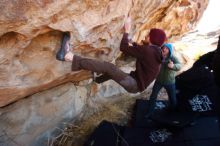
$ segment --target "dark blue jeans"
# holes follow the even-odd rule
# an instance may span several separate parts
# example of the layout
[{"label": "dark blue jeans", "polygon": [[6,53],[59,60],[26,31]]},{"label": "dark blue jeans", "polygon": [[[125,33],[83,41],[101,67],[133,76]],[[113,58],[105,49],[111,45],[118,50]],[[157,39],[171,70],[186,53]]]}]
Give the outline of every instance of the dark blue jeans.
[{"label": "dark blue jeans", "polygon": [[166,90],[169,98],[170,108],[173,109],[175,108],[177,103],[176,94],[176,90],[175,83],[173,84],[162,84],[158,82],[155,82],[153,88],[150,98],[150,103],[151,105],[149,106],[153,106],[154,109],[156,99],[157,99],[158,94],[162,87],[164,87]]}]

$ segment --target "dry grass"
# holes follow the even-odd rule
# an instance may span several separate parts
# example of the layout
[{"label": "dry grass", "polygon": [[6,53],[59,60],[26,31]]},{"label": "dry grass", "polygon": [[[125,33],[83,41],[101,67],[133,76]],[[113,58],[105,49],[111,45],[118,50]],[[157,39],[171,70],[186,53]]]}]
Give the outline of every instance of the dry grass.
[{"label": "dry grass", "polygon": [[65,129],[60,129],[61,133],[56,137],[53,138],[53,140],[48,140],[48,145],[53,146],[82,146],[85,141],[88,137],[99,124],[101,121],[105,120],[116,123],[120,125],[126,125],[128,122],[130,117],[131,117],[133,106],[135,102],[135,100],[140,97],[128,97],[124,96],[126,97],[121,97],[117,100],[113,102],[109,102],[101,105],[101,104],[96,106],[100,106],[97,111],[97,108],[93,109],[94,108],[86,108],[83,115],[80,115],[79,121],[75,121],[74,124],[65,124]]},{"label": "dry grass", "polygon": [[[65,124],[65,129],[60,129],[61,133],[56,137],[53,138],[53,140],[48,140],[48,146],[82,146],[85,141],[98,125],[104,120],[105,120],[122,125],[126,125],[129,123],[131,115],[132,115],[133,109],[136,99],[144,97],[149,97],[150,92],[146,93],[146,92],[141,95],[133,97],[129,97],[126,95],[114,98],[114,99],[105,103],[94,103],[97,105],[90,106],[86,108],[85,109],[79,117],[77,117],[78,121],[76,121],[72,124]],[[160,95],[159,93],[158,99],[166,99],[167,96],[163,89]]]}]

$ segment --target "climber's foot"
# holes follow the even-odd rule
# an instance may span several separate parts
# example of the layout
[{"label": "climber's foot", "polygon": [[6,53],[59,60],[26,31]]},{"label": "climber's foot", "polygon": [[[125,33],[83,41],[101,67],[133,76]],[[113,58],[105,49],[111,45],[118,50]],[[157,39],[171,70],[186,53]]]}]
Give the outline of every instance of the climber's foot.
[{"label": "climber's foot", "polygon": [[[61,48],[59,50],[56,55],[56,59],[60,61],[69,61],[70,57],[70,55],[67,54],[71,53],[70,51],[69,42],[70,38],[70,34],[66,32],[67,33],[64,33],[61,44]],[[65,59],[67,55],[68,55],[67,59],[69,60],[67,60]]]}]

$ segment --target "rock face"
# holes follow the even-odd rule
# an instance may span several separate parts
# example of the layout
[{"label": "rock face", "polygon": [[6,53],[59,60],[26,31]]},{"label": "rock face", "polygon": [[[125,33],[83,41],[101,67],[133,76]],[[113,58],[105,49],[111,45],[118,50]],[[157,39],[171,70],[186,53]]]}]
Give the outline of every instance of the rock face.
[{"label": "rock face", "polygon": [[92,106],[95,108],[99,108],[95,106],[101,101],[103,102],[102,96],[109,96],[123,92],[123,89],[119,87],[120,88],[115,89],[115,83],[113,81],[102,85],[102,88],[98,87],[100,94],[93,95],[93,86],[89,84],[82,86],[76,86],[72,83],[68,83],[40,93],[35,94],[27,98],[23,99],[0,110],[0,135],[1,133],[0,142],[0,146],[29,146],[33,145],[40,146],[44,146],[48,145],[48,139],[51,140],[56,137],[58,133],[62,132],[58,128],[63,128],[64,123],[68,123],[76,117],[80,117],[80,115],[84,108],[88,108]]},{"label": "rock face", "polygon": [[[140,42],[144,37],[151,27],[163,28],[171,39],[180,36],[194,27],[200,18],[208,4],[208,0],[103,0],[86,0],[82,1],[66,0],[59,1],[55,0],[0,0],[0,6],[1,10],[0,17],[0,118],[0,145],[46,145],[33,142],[40,139],[40,135],[60,122],[76,117],[83,109],[87,105],[94,99],[103,99],[107,101],[110,96],[125,92],[122,88],[112,81],[99,85],[90,82],[91,72],[82,70],[77,72],[70,72],[70,63],[59,62],[55,60],[55,55],[60,46],[62,34],[67,31],[71,33],[71,41],[72,51],[77,54],[111,62],[115,62],[120,53],[119,48],[120,42],[123,32],[123,26],[125,18],[129,15],[132,20],[132,31],[130,35],[134,41]],[[129,65],[117,64],[126,70],[130,70]],[[45,133],[49,137],[50,133]],[[8,105],[16,101],[16,103]]]},{"label": "rock face", "polygon": [[71,42],[74,52],[84,56],[93,57],[113,62],[119,52],[119,45],[123,31],[122,30],[124,19],[129,14],[132,19],[132,36],[135,41],[140,41],[149,29],[153,27],[163,28],[171,38],[173,36],[178,36],[193,28],[207,6],[208,0],[153,0],[113,0],[77,1],[65,0],[61,1],[49,0],[30,0],[26,1],[20,0],[16,1],[10,0],[4,0],[0,2],[1,13],[0,18],[0,108],[19,99],[27,96],[56,86],[65,82],[71,81],[83,80],[90,77],[90,73],[70,73],[70,64],[59,62],[54,59],[55,54],[59,47],[61,38],[63,32],[67,31],[71,33]]}]

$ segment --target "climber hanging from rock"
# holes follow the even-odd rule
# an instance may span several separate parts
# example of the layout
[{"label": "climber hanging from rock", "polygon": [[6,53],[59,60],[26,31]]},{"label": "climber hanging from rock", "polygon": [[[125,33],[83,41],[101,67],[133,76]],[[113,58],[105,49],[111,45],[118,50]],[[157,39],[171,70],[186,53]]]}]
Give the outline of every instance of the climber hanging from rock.
[{"label": "climber hanging from rock", "polygon": [[[102,79],[95,79],[96,82],[100,83],[100,81],[105,81],[110,78],[119,84],[128,92],[133,93],[141,92],[146,89],[151,82],[156,78],[159,72],[162,61],[161,47],[164,43],[166,39],[166,35],[164,31],[160,29],[155,28],[151,29],[148,35],[146,35],[145,40],[146,43],[142,45],[129,45],[128,33],[130,32],[131,26],[131,22],[129,16],[125,22],[124,29],[124,34],[120,45],[120,49],[124,54],[129,55],[136,58],[136,70],[131,72],[130,74],[124,72],[117,67],[113,64],[105,61],[95,60],[97,59],[91,59],[83,57],[76,55],[70,51],[69,40],[70,42],[70,35],[67,33],[64,34],[60,50],[57,52],[56,59],[60,61],[67,61],[72,62],[72,71],[77,71],[82,69],[87,70],[94,72],[100,73],[104,76],[101,76]],[[108,79],[104,80],[103,77]]]}]

